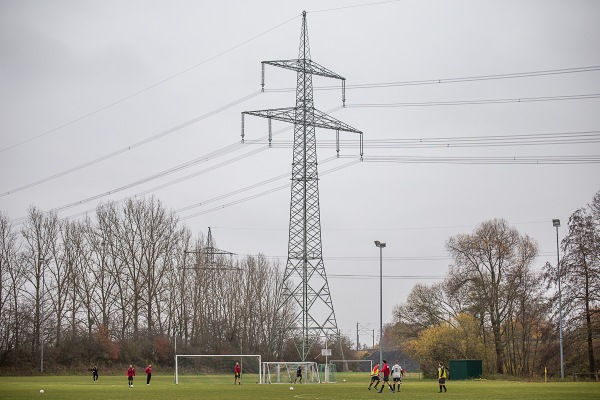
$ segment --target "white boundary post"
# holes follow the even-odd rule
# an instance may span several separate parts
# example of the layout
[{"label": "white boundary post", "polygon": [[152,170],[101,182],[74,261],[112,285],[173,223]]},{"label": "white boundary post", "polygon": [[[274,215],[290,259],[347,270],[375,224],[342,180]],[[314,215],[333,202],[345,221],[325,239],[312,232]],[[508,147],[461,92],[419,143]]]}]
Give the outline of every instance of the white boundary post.
[{"label": "white boundary post", "polygon": [[178,385],[178,357],[179,356],[175,355],[175,384]]},{"label": "white boundary post", "polygon": [[206,355],[184,354],[175,354],[175,384],[178,384],[178,357],[213,357],[211,358],[220,357],[258,357],[258,364],[259,372],[258,370],[259,382],[257,383],[261,384],[263,383],[262,374],[262,360],[261,355],[254,355],[250,354],[236,355],[227,354],[223,355]]}]

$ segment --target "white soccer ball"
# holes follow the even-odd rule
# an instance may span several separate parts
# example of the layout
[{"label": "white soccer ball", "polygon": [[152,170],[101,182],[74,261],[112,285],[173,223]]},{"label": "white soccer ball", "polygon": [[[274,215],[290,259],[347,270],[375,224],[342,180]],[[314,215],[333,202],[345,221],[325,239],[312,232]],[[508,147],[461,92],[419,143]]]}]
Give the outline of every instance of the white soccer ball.
[{"label": "white soccer ball", "polygon": [[290,387],[290,391],[293,391],[295,389],[292,387]]},{"label": "white soccer ball", "polygon": [[44,391],[42,388],[40,391],[40,394],[43,394],[44,392]]}]

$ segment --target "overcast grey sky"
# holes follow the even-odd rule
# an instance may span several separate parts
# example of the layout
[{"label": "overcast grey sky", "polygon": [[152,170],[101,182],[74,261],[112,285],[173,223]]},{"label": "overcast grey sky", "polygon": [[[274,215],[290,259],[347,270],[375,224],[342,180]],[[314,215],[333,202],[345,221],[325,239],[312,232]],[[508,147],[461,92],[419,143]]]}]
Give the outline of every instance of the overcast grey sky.
[{"label": "overcast grey sky", "polygon": [[[246,144],[240,145],[240,115],[242,111],[295,106],[295,93],[295,80],[294,72],[270,67],[266,69],[266,93],[260,93],[261,61],[297,58],[302,11],[306,9],[312,60],[347,78],[347,107],[342,109],[339,82],[315,76],[315,107],[364,132],[365,159],[358,163],[357,135],[342,132],[341,158],[335,160],[334,131],[317,130],[323,251],[339,328],[355,339],[356,322],[368,332],[379,327],[379,252],[372,241],[384,240],[384,320],[389,322],[393,306],[403,302],[415,282],[431,284],[445,275],[450,262],[443,243],[452,235],[471,232],[478,223],[500,217],[539,242],[540,254],[535,267],[556,259],[553,217],[562,219],[561,238],[570,213],[586,205],[600,188],[600,30],[598,1],[438,1],[434,0],[374,1],[20,1],[0,0],[0,209],[17,223],[31,204],[45,210],[60,208],[59,217],[75,217],[94,210],[97,203],[137,195],[155,195],[197,234],[211,229],[219,247],[240,255],[261,253],[286,261],[290,196],[289,183],[292,159],[290,126],[274,121],[274,148],[266,148],[267,121],[246,117]],[[183,165],[179,170],[155,179],[146,179]],[[363,334],[360,342],[371,343],[373,337]],[[250,190],[224,196],[253,185]]]}]

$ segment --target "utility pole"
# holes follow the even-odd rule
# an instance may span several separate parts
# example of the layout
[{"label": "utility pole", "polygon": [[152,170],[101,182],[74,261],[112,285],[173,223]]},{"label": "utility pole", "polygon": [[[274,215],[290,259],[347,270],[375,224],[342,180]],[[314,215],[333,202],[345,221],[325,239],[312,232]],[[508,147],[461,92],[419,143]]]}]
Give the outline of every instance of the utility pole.
[{"label": "utility pole", "polygon": [[268,119],[269,133],[269,143],[272,139],[271,119],[294,123],[294,135],[288,253],[286,266],[279,299],[278,311],[288,309],[290,305],[295,305],[296,312],[292,319],[291,325],[282,327],[282,332],[293,332],[295,337],[299,337],[298,349],[302,361],[306,361],[311,346],[319,338],[338,332],[334,310],[324,266],[322,250],[315,127],[336,130],[337,151],[339,156],[339,131],[353,132],[360,134],[360,154],[362,160],[363,150],[363,141],[362,132],[314,108],[312,74],[342,80],[342,100],[345,104],[345,78],[331,71],[311,60],[305,10],[303,15],[298,59],[267,61],[262,61],[262,86],[264,91],[264,67],[268,65],[296,71],[297,75],[296,98],[296,106],[292,107],[242,112],[242,143],[244,139],[244,115],[252,115]]},{"label": "utility pole", "polygon": [[360,342],[359,340],[360,336],[359,336],[361,332],[364,333],[365,333],[365,328],[366,328],[370,325],[368,324],[363,324],[363,326],[361,327],[359,322],[357,322],[356,327],[356,350],[359,351],[360,349]]}]

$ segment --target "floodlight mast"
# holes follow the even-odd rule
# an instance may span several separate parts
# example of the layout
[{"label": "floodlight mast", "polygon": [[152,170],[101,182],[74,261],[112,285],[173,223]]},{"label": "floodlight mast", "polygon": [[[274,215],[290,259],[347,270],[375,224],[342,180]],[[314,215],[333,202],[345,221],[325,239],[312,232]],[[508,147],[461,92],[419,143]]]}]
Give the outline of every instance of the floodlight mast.
[{"label": "floodlight mast", "polygon": [[379,349],[379,353],[380,357],[379,362],[380,370],[383,365],[383,347],[382,349],[383,343],[382,341],[383,337],[383,318],[382,314],[383,314],[382,310],[383,306],[382,295],[382,251],[386,246],[386,242],[376,240],[374,241],[375,245],[379,248],[380,252],[380,322]]},{"label": "floodlight mast", "polygon": [[45,329],[44,314],[45,283],[45,270],[47,266],[47,263],[49,260],[40,255],[39,255],[38,259],[39,269],[41,276],[41,288],[40,305],[41,313],[39,323],[39,327],[40,357],[40,372],[43,373],[44,371],[44,338],[43,334]]},{"label": "floodlight mast", "polygon": [[[300,310],[293,316],[291,324],[282,327],[282,332],[293,332],[302,338],[298,349],[302,361],[306,361],[311,345],[309,338],[325,337],[329,334],[337,334],[338,329],[324,266],[322,250],[315,127],[357,133],[360,137],[360,156],[362,161],[363,151],[362,132],[314,108],[312,74],[342,80],[342,99],[345,105],[345,78],[316,63],[311,61],[305,10],[302,14],[302,27],[298,58],[289,60],[262,61],[262,86],[264,91],[264,66],[271,65],[297,72],[296,103],[294,107],[242,112],[242,143],[245,137],[244,126],[244,114],[252,115],[269,119],[269,125],[272,119],[294,123],[294,135],[288,253],[286,267],[280,293],[278,312],[293,304]],[[336,134],[338,156],[339,154],[339,135]],[[301,284],[293,283],[300,279]]]},{"label": "floodlight mast", "polygon": [[560,361],[561,379],[565,380],[564,379],[564,366],[563,343],[563,329],[562,306],[561,279],[560,261],[559,252],[559,242],[558,229],[561,225],[560,223],[560,219],[553,219],[553,225],[556,229],[557,260],[557,277],[558,283],[559,305],[559,333]]}]

